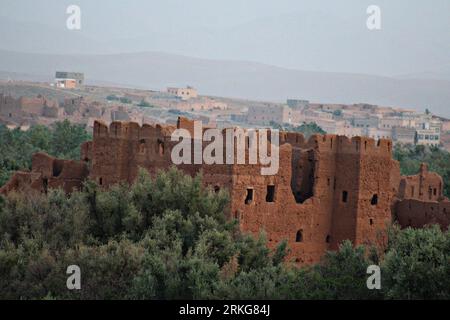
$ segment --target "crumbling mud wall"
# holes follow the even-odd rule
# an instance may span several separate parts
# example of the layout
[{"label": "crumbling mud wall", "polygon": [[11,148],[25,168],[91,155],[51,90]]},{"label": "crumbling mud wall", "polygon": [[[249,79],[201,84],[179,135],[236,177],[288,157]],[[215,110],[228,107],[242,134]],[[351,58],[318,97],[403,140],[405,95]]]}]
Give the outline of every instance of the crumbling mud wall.
[{"label": "crumbling mud wall", "polygon": [[35,116],[40,116],[45,114],[46,111],[52,113],[57,112],[59,106],[57,101],[49,100],[41,96],[31,98],[25,97],[21,97],[18,99],[2,94],[0,94],[0,116],[2,116],[6,119],[14,119],[16,120],[21,117],[34,115]]},{"label": "crumbling mud wall", "polygon": [[408,200],[399,201],[396,205],[396,219],[402,227],[420,228],[428,225],[437,224],[444,230],[448,229],[450,222],[450,202],[446,199],[442,201],[424,201],[413,199],[406,199]]},{"label": "crumbling mud wall", "polygon": [[437,174],[433,172],[429,172],[427,164],[422,164],[418,175],[408,176],[402,177],[400,182],[399,193],[399,197],[402,199],[414,199],[426,201],[436,201],[442,196],[443,188],[443,182],[441,177]]},{"label": "crumbling mud wall", "polygon": [[377,146],[372,139],[359,137],[350,139],[333,135],[316,135],[305,141],[302,135],[290,133],[282,136],[280,151],[280,170],[276,176],[260,176],[258,167],[234,166],[232,192],[232,212],[239,221],[242,229],[257,234],[262,230],[266,232],[269,243],[274,245],[280,241],[287,239],[292,252],[290,256],[300,263],[317,263],[327,250],[336,249],[343,240],[350,239],[356,244],[379,245],[385,243],[387,226],[391,223],[391,205],[396,192],[391,186],[390,174],[398,168],[396,161],[392,160],[390,140],[381,140]]},{"label": "crumbling mud wall", "polygon": [[11,178],[9,182],[0,189],[0,194],[6,194],[14,190],[25,190],[28,188],[43,192],[47,192],[51,188],[55,189],[60,188],[68,193],[81,189],[83,182],[87,179],[89,172],[86,163],[79,161],[57,159],[44,153],[37,153],[33,155],[32,162],[32,168],[31,172],[18,171]]},{"label": "crumbling mud wall", "polygon": [[[92,144],[85,144],[82,149],[82,153],[84,157],[90,164],[90,178],[96,181],[101,185],[108,186],[122,181],[133,182],[137,176],[139,168],[145,168],[151,173],[168,168],[172,165],[171,156],[171,151],[173,147],[178,141],[171,141],[171,133],[177,128],[170,126],[162,126],[158,125],[154,126],[145,124],[141,127],[137,123],[113,122],[109,127],[101,122],[95,122],[93,135],[94,137]],[[182,164],[178,167],[190,175],[194,175],[202,168],[201,164],[196,165]],[[179,123],[178,128],[183,128]]]},{"label": "crumbling mud wall", "polygon": [[[262,164],[249,164],[250,149],[255,150],[249,139],[245,139],[245,164],[178,164],[178,168],[193,176],[201,171],[204,183],[215,190],[225,189],[230,192],[229,218],[237,219],[242,231],[256,235],[265,231],[269,246],[273,247],[281,241],[287,240],[291,251],[290,258],[300,264],[310,264],[318,262],[327,250],[335,250],[342,241],[348,239],[354,243],[382,247],[386,242],[386,230],[395,218],[402,227],[421,227],[430,223],[439,223],[443,228],[448,225],[449,201],[442,196],[443,179],[423,166],[417,176],[401,177],[398,162],[392,159],[392,141],[382,139],[377,142],[370,138],[360,137],[349,138],[335,135],[314,135],[307,140],[300,133],[280,132],[279,169],[275,175],[261,175]],[[86,178],[92,179],[102,186],[107,187],[119,182],[131,183],[136,179],[139,168],[144,168],[152,174],[173,165],[171,157],[172,150],[179,141],[172,141],[171,136],[175,129],[185,129],[192,135],[194,131],[194,122],[181,117],[176,126],[146,125],[141,126],[131,122],[114,122],[109,126],[97,121],[94,123],[93,140],[81,145],[81,161],[68,161],[55,159],[44,154],[36,154],[33,158],[33,169],[30,173],[19,172],[0,191],[5,194],[26,184],[43,192],[50,188],[62,187],[67,192],[80,188]],[[236,135],[247,132],[241,129],[233,129]],[[209,143],[203,142],[203,149]],[[195,149],[193,140],[191,150]],[[259,143],[255,141],[257,151]],[[224,145],[223,154],[227,154]]]},{"label": "crumbling mud wall", "polygon": [[418,228],[433,224],[439,224],[442,230],[447,229],[450,222],[450,202],[443,195],[443,182],[442,177],[433,172],[429,172],[426,164],[422,164],[417,175],[402,177],[399,189],[399,200],[395,205],[394,213],[396,219],[402,227],[411,227]]}]

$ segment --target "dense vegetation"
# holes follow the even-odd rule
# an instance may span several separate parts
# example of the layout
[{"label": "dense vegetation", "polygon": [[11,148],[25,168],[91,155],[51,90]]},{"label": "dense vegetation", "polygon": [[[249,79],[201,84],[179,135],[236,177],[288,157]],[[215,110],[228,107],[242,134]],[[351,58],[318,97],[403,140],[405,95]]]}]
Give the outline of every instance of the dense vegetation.
[{"label": "dense vegetation", "polygon": [[302,133],[305,137],[305,138],[309,138],[311,135],[316,134],[326,134],[326,130],[325,132],[320,126],[313,122],[309,123],[305,123],[299,126],[294,126],[290,124],[285,124],[281,125],[275,122],[271,122],[270,125],[275,129],[277,129],[281,131],[298,132]]},{"label": "dense vegetation", "polygon": [[152,105],[144,99],[143,99],[139,102],[138,106],[140,107],[149,108],[153,108],[154,106]]},{"label": "dense vegetation", "polygon": [[9,178],[13,172],[17,170],[30,169],[32,154],[39,151],[43,151],[53,156],[66,159],[80,159],[80,144],[85,141],[90,139],[90,137],[82,125],[71,124],[68,120],[61,122],[57,122],[49,128],[42,125],[37,125],[32,127],[27,131],[22,131],[18,129],[10,130],[5,125],[0,125],[0,186],[2,186]]},{"label": "dense vegetation", "polygon": [[450,197],[450,153],[438,147],[428,147],[421,145],[405,145],[397,144],[394,148],[394,158],[400,162],[401,175],[413,175],[419,173],[420,163],[427,163],[429,167],[429,170],[438,173],[443,178],[444,184],[444,192],[445,196]]},{"label": "dense vegetation", "polygon": [[[152,178],[143,170],[133,186],[117,185],[104,191],[91,181],[86,182],[84,189],[69,196],[58,190],[51,190],[47,195],[14,193],[0,200],[0,298],[27,299],[105,298],[170,299],[214,298],[225,299],[261,298],[282,299],[343,299],[450,298],[450,232],[443,233],[436,227],[419,230],[393,228],[383,259],[379,261],[378,255],[362,247],[353,248],[350,242],[344,242],[338,252],[329,252],[320,264],[306,268],[299,268],[289,262],[286,242],[281,242],[275,250],[269,250],[263,233],[255,238],[240,233],[235,222],[225,220],[229,197],[223,189],[218,192],[202,187],[201,176],[192,178],[173,168]],[[367,265],[381,264],[382,290],[367,290]],[[81,290],[66,289],[67,267],[74,264],[81,268]]]},{"label": "dense vegetation", "polygon": [[119,97],[113,94],[109,95],[105,98],[109,101],[119,101]]},{"label": "dense vegetation", "polygon": [[113,94],[109,95],[105,98],[109,101],[118,101],[125,104],[131,104],[132,102],[132,100],[126,97],[120,97]]},{"label": "dense vegetation", "polygon": [[[195,298],[214,299],[400,299],[450,299],[450,232],[442,232],[436,227],[418,230],[391,228],[388,245],[382,253],[376,253],[372,248],[354,247],[347,241],[342,244],[338,252],[329,252],[317,266],[299,268],[289,260],[289,248],[284,241],[274,250],[268,249],[264,233],[255,238],[241,233],[235,221],[227,221],[228,194],[223,189],[217,193],[202,186],[200,175],[192,179],[174,168],[151,179],[144,170],[133,185],[117,185],[108,190],[100,189],[93,181],[87,181],[82,191],[67,195],[60,190],[50,190],[48,194],[32,193],[13,193],[6,197],[0,196],[0,299],[98,299],[166,299]],[[31,153],[41,150],[61,158],[79,158],[79,144],[89,138],[84,128],[64,121],[51,127],[36,126],[25,132],[0,127],[0,172],[3,183],[13,170],[30,167]],[[397,146],[394,151],[395,158],[400,161],[402,174],[416,174],[421,162],[426,162],[448,182],[450,168],[449,153],[435,148]],[[372,264],[380,265],[382,290],[367,290],[367,267]],[[81,268],[82,290],[68,290],[66,268],[74,264]],[[315,126],[307,125],[309,132],[318,130]]]}]

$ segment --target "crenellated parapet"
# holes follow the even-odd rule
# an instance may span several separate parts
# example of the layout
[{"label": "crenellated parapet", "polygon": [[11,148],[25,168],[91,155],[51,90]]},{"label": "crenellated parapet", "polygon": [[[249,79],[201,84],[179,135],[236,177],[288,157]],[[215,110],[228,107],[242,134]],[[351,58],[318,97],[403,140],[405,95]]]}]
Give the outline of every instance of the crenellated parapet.
[{"label": "crenellated parapet", "polygon": [[128,122],[116,121],[112,122],[109,126],[103,122],[96,120],[94,123],[93,132],[93,136],[94,140],[97,138],[113,138],[122,139],[137,140],[149,138],[152,138],[156,136],[167,137],[175,130],[175,126],[164,126],[159,124],[155,125],[145,124],[141,126],[137,123],[133,122]]},{"label": "crenellated parapet", "polygon": [[[392,157],[392,141],[383,139],[377,141],[371,138],[315,134],[306,139],[303,134],[295,132],[279,132],[279,148],[271,150],[272,130],[260,129],[229,128],[214,132],[218,139],[222,138],[223,164],[199,162],[177,164],[179,169],[190,175],[203,171],[203,182],[217,191],[223,188],[230,192],[230,217],[237,219],[242,231],[257,234],[265,229],[270,247],[286,239],[291,249],[291,258],[301,264],[316,263],[327,250],[335,250],[344,239],[349,239],[356,244],[373,244],[382,246],[388,225],[396,216],[402,226],[422,226],[428,223],[448,224],[449,203],[443,196],[443,182],[441,177],[422,166],[419,175],[401,178],[399,164]],[[61,187],[68,192],[81,187],[85,179],[92,179],[105,188],[120,182],[132,183],[136,179],[139,168],[144,168],[152,174],[173,165],[172,152],[180,137],[172,141],[172,135],[176,129],[183,129],[192,137],[200,124],[180,116],[176,126],[140,124],[132,122],[113,122],[108,125],[100,121],[94,121],[93,140],[81,145],[81,161],[71,161],[56,159],[41,153],[33,156],[32,172],[18,172],[0,192],[7,193],[27,185],[33,189],[45,192],[48,188]],[[261,169],[269,165],[251,162],[251,152],[255,152],[258,160],[261,152],[271,157],[273,152],[278,152],[279,168],[274,174],[263,175]],[[199,146],[202,154],[213,140],[209,141],[191,141],[190,157],[194,159],[195,146]],[[226,163],[227,139],[232,135],[234,143],[234,162]],[[245,154],[238,163],[238,149]],[[209,128],[201,127],[202,138]],[[255,134],[256,140],[250,139],[250,134]],[[266,146],[268,150],[259,150],[260,146]]]}]

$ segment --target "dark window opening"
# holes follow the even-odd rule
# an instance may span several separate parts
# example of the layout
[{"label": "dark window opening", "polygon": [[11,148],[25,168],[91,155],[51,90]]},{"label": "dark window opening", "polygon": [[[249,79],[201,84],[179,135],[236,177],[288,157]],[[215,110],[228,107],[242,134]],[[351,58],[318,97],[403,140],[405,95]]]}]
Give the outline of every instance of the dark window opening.
[{"label": "dark window opening", "polygon": [[375,193],[372,197],[371,201],[371,205],[377,205],[378,201],[378,195],[376,194]]},{"label": "dark window opening", "polygon": [[164,142],[160,139],[157,140],[158,144],[158,149],[159,155],[162,155],[160,156],[164,155]]},{"label": "dark window opening", "polygon": [[348,199],[348,193],[347,191],[343,191],[342,194],[342,202],[346,203]]},{"label": "dark window opening", "polygon": [[250,204],[253,200],[253,189],[249,188],[247,190],[246,200],[245,198],[245,204]]},{"label": "dark window opening", "polygon": [[217,193],[220,191],[220,187],[216,185],[215,187],[214,185],[214,192]]},{"label": "dark window opening", "polygon": [[143,139],[142,138],[139,142],[139,153],[144,154],[146,150],[144,149],[146,149],[145,144],[145,140]]},{"label": "dark window opening", "polygon": [[291,189],[295,199],[296,203],[302,204],[307,200],[314,196],[314,187],[317,181],[315,174],[315,158],[314,154],[311,150],[307,151],[296,150],[294,151],[291,164],[292,164]]},{"label": "dark window opening", "polygon": [[326,238],[326,243],[330,243],[331,238],[330,235],[327,235]]},{"label": "dark window opening", "polygon": [[303,237],[302,230],[298,230],[296,234],[296,242],[301,242],[303,241]]},{"label": "dark window opening", "polygon": [[436,196],[437,194],[437,190],[435,187],[433,190],[433,195]]},{"label": "dark window opening", "polygon": [[47,194],[48,188],[48,180],[49,179],[45,178],[43,180],[43,185],[44,193]]},{"label": "dark window opening", "polygon": [[330,186],[330,178],[327,178],[327,186]]},{"label": "dark window opening", "polygon": [[100,176],[99,181],[99,185],[102,185],[103,184],[103,180]]},{"label": "dark window opening", "polygon": [[61,173],[63,169],[63,166],[61,162],[57,160],[56,159],[53,163],[53,172],[52,172],[54,177],[58,177]]},{"label": "dark window opening", "polygon": [[273,185],[268,185],[267,188],[266,202],[274,202],[275,194],[275,186]]},{"label": "dark window opening", "polygon": [[370,225],[373,225],[373,219],[370,219],[369,221]]}]

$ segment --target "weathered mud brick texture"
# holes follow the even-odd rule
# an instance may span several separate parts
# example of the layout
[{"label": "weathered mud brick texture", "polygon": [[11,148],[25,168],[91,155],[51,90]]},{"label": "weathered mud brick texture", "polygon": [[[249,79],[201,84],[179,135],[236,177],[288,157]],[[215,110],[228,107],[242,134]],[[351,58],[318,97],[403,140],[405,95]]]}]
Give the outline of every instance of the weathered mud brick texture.
[{"label": "weathered mud brick texture", "polygon": [[[279,169],[277,174],[268,176],[261,175],[261,165],[248,164],[249,139],[246,139],[246,164],[184,164],[177,166],[189,175],[195,175],[202,170],[204,182],[215,190],[227,189],[231,194],[230,217],[238,220],[242,231],[257,234],[264,230],[271,248],[286,238],[291,249],[291,258],[300,264],[309,264],[318,262],[326,250],[336,250],[343,240],[348,239],[355,244],[374,245],[381,248],[386,242],[386,230],[395,219],[403,227],[422,227],[431,223],[436,223],[446,230],[450,220],[450,202],[443,195],[443,182],[440,176],[429,171],[423,164],[417,176],[400,177],[399,163],[392,159],[392,143],[388,140],[375,141],[371,138],[361,137],[350,138],[333,135],[314,135],[307,140],[300,133],[280,132]],[[180,118],[176,126],[146,125],[141,126],[131,122],[113,122],[109,127],[99,121],[94,124],[93,140],[82,145],[81,161],[58,160],[41,153],[34,155],[31,172],[17,172],[0,191],[5,194],[14,190],[30,188],[44,192],[51,188],[62,188],[67,192],[82,188],[83,181],[89,178],[106,187],[119,182],[133,183],[141,166],[153,174],[159,170],[172,167],[171,152],[177,141],[171,141],[171,134],[176,129],[185,129],[193,135],[195,125],[188,119]]]}]

